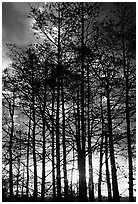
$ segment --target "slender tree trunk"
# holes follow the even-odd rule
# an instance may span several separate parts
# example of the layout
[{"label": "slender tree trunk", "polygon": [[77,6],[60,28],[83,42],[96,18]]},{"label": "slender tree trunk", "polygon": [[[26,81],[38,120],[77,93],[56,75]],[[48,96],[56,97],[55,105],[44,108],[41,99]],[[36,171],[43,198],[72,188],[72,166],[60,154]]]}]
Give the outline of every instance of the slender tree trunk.
[{"label": "slender tree trunk", "polygon": [[110,99],[109,88],[109,83],[107,80],[107,107],[108,119],[108,123],[109,139],[109,143],[110,153],[111,165],[112,179],[113,195],[113,200],[116,201],[120,201],[118,186],[117,178],[116,169],[115,161],[114,150],[113,140],[112,127],[111,111]]},{"label": "slender tree trunk", "polygon": [[23,168],[23,172],[22,185],[22,198],[24,194],[23,189],[24,191],[24,165]]},{"label": "slender tree trunk", "polygon": [[34,199],[37,200],[37,168],[36,155],[35,148],[36,150],[35,143],[36,142],[35,135],[36,124],[35,109],[35,95],[34,90],[35,92],[34,87],[34,74],[33,69],[34,69],[32,66],[32,111],[33,127],[32,133],[33,145],[33,154],[34,170]]},{"label": "slender tree trunk", "polygon": [[105,132],[105,159],[106,173],[107,184],[108,194],[108,200],[111,201],[112,201],[111,189],[110,176],[109,170],[108,159],[108,143],[107,136],[107,132]]},{"label": "slender tree trunk", "polygon": [[44,81],[44,100],[42,114],[41,112],[42,116],[43,130],[42,136],[43,134],[43,148],[42,159],[43,157],[42,162],[42,185],[41,196],[41,200],[44,201],[45,193],[45,158],[46,152],[45,148],[46,144],[44,143],[46,143],[45,134],[45,121],[46,123],[45,119],[46,121],[45,117],[46,101],[46,90],[47,92],[46,83],[47,69],[47,65],[45,60],[45,67],[44,74],[45,72]]},{"label": "slender tree trunk", "polygon": [[104,136],[102,131],[101,139],[100,152],[100,159],[99,168],[99,172],[98,187],[98,201],[101,202],[101,197],[102,199],[101,193],[101,189],[102,175],[102,166],[103,152],[103,140]]},{"label": "slender tree trunk", "polygon": [[89,153],[89,202],[93,202],[94,200],[94,190],[93,177],[93,173],[92,158],[92,154]]},{"label": "slender tree trunk", "polygon": [[60,96],[60,74],[61,70],[60,63],[60,2],[58,5],[59,8],[58,13],[58,64],[57,66],[58,76],[57,93],[57,108],[56,125],[56,151],[57,167],[57,200],[60,201],[61,199],[61,184],[60,167],[60,140],[59,135],[60,137],[59,128],[59,116],[60,102],[59,104]]},{"label": "slender tree trunk", "polygon": [[86,178],[85,160],[85,131],[84,114],[84,14],[83,1],[81,4],[82,19],[81,17],[82,23],[81,21],[82,27],[81,36],[82,40],[81,44],[82,48],[81,59],[81,134],[82,144],[82,148],[79,153],[79,201],[87,201],[87,195]]},{"label": "slender tree trunk", "polygon": [[[12,128],[10,136],[10,148],[9,146],[10,152],[10,172],[9,170],[10,174],[10,200],[14,199],[13,198],[13,179],[12,166],[12,144],[13,132],[13,126]],[[13,123],[12,121],[12,127],[13,125]]]},{"label": "slender tree trunk", "polygon": [[102,97],[102,87],[101,90],[101,97],[100,95],[101,99],[100,98],[101,102],[100,100],[101,106],[101,113],[102,127],[101,139],[100,150],[100,159],[99,168],[99,172],[98,187],[98,201],[101,202],[101,197],[102,199],[101,192],[101,188],[102,174],[102,166],[103,152],[103,147],[104,133],[104,119],[103,112]]},{"label": "slender tree trunk", "polygon": [[122,39],[123,47],[123,61],[124,71],[125,83],[126,81],[125,86],[126,98],[125,102],[126,106],[126,116],[127,132],[127,138],[128,154],[128,160],[129,176],[129,201],[132,202],[134,201],[133,190],[133,172],[132,155],[131,141],[130,124],[129,101],[129,65],[130,64],[126,65],[125,46],[124,29],[124,19],[122,20],[123,24],[123,41]]},{"label": "slender tree trunk", "polygon": [[29,194],[29,153],[30,143],[31,129],[31,108],[30,106],[30,110],[29,125],[28,135],[27,148],[27,166],[26,164],[27,171],[27,175],[26,190],[26,194],[28,198]]},{"label": "slender tree trunk", "polygon": [[[92,168],[92,201],[94,201],[95,200],[94,195],[94,187],[93,174],[93,161],[92,163],[93,159],[91,162],[91,165],[90,165]],[[91,114],[92,120],[91,118],[91,123],[90,134],[93,135],[93,116],[92,112],[93,108],[93,103],[92,105]]]},{"label": "slender tree trunk", "polygon": [[[74,145],[74,140],[72,141],[73,143],[73,148],[72,149],[73,153],[72,157],[73,161],[71,173],[71,186],[70,184],[71,188],[71,194],[73,197],[73,191],[72,187],[73,183],[73,176],[74,168],[75,158]],[[77,127],[77,126],[76,125],[76,127]],[[76,131],[76,133],[77,133],[77,132]]]},{"label": "slender tree trunk", "polygon": [[17,179],[17,190],[16,195],[18,199],[18,190],[19,182],[20,168],[21,152],[21,133],[20,131],[19,145],[19,152],[20,154],[18,158],[18,165],[17,170],[18,168]]},{"label": "slender tree trunk", "polygon": [[42,161],[42,183],[41,196],[41,200],[44,201],[45,193],[45,153],[46,155],[45,146],[45,117],[43,113],[43,120],[42,118],[43,122],[43,134],[42,132],[43,136],[43,146]]},{"label": "slender tree trunk", "polygon": [[10,187],[10,199],[12,202],[13,198],[13,170],[12,172],[13,168],[13,164],[12,161],[13,163],[12,152],[12,146],[13,142],[12,139],[13,141],[14,127],[14,117],[13,119],[14,115],[14,102],[12,107],[10,107],[11,124],[11,126],[10,139],[9,150],[10,156],[10,160],[9,164],[10,162],[9,169],[9,173]]},{"label": "slender tree trunk", "polygon": [[62,69],[62,73],[61,86],[62,102],[62,110],[63,124],[62,122],[63,128],[62,132],[63,136],[63,163],[64,179],[64,197],[66,202],[68,199],[68,184],[67,173],[67,169],[66,165],[67,167],[66,156],[66,145],[65,130],[65,114],[64,99],[64,89],[63,85],[64,87],[63,79],[64,81],[63,76],[63,66]]},{"label": "slender tree trunk", "polygon": [[80,143],[80,103],[79,99],[80,101],[79,91],[78,89],[77,94],[77,116],[76,131],[76,138],[77,148],[78,156],[79,158],[79,153],[81,148]]},{"label": "slender tree trunk", "polygon": [[80,98],[79,93],[79,89],[78,87],[77,96],[77,110],[76,125],[76,141],[77,147],[78,159],[78,163],[79,177],[79,184],[77,192],[78,192],[79,196],[79,201],[81,201],[80,194],[81,188],[80,190],[81,185],[80,187],[81,183],[81,173],[80,158],[81,149],[80,140],[80,124],[81,120],[80,115]]},{"label": "slender tree trunk", "polygon": [[[19,184],[18,186],[19,182],[19,171],[18,169],[17,178],[17,187],[16,196],[18,199],[18,192],[19,192],[18,188]],[[18,168],[19,168],[19,167],[18,166]]]},{"label": "slender tree trunk", "polygon": [[87,72],[88,88],[88,152],[89,168],[89,201],[94,201],[94,193],[93,178],[93,173],[92,160],[91,145],[91,138],[90,123],[90,91],[89,76],[89,67],[87,67]]},{"label": "slender tree trunk", "polygon": [[133,171],[132,156],[131,141],[130,126],[130,120],[129,105],[129,94],[128,79],[128,75],[129,71],[127,67],[126,82],[126,115],[127,131],[127,135],[128,151],[128,155],[129,171],[129,202],[133,202],[134,201],[133,190]]},{"label": "slender tree trunk", "polygon": [[52,173],[53,187],[53,200],[54,202],[56,193],[55,184],[55,160],[54,162],[55,158],[55,150],[54,152],[55,147],[54,142],[55,142],[54,131],[54,109],[55,95],[55,90],[53,90],[52,95]]},{"label": "slender tree trunk", "polygon": [[33,104],[33,154],[34,168],[34,198],[37,199],[37,166],[36,159],[35,144],[35,130],[36,126],[35,117],[35,109]]}]

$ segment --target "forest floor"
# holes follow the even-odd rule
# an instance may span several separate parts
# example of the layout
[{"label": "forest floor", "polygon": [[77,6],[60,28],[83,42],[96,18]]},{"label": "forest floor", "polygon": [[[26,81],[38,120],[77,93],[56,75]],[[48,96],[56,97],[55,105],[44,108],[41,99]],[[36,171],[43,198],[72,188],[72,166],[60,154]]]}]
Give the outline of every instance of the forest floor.
[{"label": "forest floor", "polygon": [[[129,197],[121,197],[120,200],[120,202],[129,202]],[[107,200],[109,199],[105,197],[101,199],[103,200],[100,202],[111,202]],[[136,197],[134,197],[134,202],[136,202]],[[114,202],[113,200],[112,202]],[[98,203],[98,200],[97,201]]]},{"label": "forest floor", "polygon": [[[40,202],[41,202],[41,198],[38,198],[37,201],[32,197],[27,198],[26,196],[22,197],[17,197],[19,198],[15,197],[14,196],[13,201],[10,200],[10,198],[6,198],[4,199],[3,197],[2,202]],[[64,200],[64,199],[61,201],[60,202],[78,202],[76,197],[75,196],[73,200],[73,198],[67,201]],[[121,197],[120,200],[120,202],[129,202],[129,197]],[[51,198],[45,198],[44,201],[45,202],[58,202],[57,200],[53,201],[53,199]],[[103,197],[101,201],[102,202],[115,202],[113,201],[108,201],[108,198],[107,197]],[[134,202],[136,202],[136,197],[134,197]],[[98,202],[98,200],[96,197],[95,202]]]}]

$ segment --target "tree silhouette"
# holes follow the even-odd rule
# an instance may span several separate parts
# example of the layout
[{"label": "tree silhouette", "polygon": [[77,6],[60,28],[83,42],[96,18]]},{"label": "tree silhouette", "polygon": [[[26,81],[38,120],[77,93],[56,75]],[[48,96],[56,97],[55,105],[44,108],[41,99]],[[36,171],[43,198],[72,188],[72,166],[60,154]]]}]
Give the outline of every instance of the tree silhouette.
[{"label": "tree silhouette", "polygon": [[[15,45],[9,44],[10,56],[12,63],[8,68],[3,71],[3,200],[8,201],[84,201],[96,201],[98,196],[98,201],[103,201],[108,194],[108,201],[121,201],[120,196],[122,192],[120,182],[121,178],[124,182],[129,181],[129,201],[134,201],[134,183],[135,137],[135,83],[136,79],[135,68],[135,5],[132,3],[112,3],[112,8],[105,8],[109,4],[104,3],[84,2],[52,2],[48,3],[43,3],[40,8],[30,5],[30,10],[29,17],[33,19],[32,30],[36,36],[37,42],[21,48]],[[124,172],[127,168],[120,163],[119,158],[128,158],[128,175]],[[105,184],[107,189],[102,189]]]}]

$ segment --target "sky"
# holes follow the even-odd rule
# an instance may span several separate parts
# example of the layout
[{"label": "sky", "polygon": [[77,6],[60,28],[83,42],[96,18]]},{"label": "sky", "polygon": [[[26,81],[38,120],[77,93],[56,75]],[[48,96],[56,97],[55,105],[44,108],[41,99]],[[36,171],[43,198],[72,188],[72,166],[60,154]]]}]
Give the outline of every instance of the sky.
[{"label": "sky", "polygon": [[7,42],[8,41],[10,42],[23,43],[26,41],[28,36],[27,31],[27,24],[29,24],[25,18],[26,16],[27,18],[28,7],[27,3],[22,3],[24,2],[18,3],[8,2],[3,2],[2,5],[2,18],[3,34],[2,39],[3,37],[3,43]]},{"label": "sky", "polygon": [[3,45],[6,41],[7,42],[15,43],[19,45],[23,45],[29,43],[31,40],[32,42],[32,32],[27,32],[30,30],[31,26],[31,19],[29,18],[27,18],[30,10],[30,7],[28,2],[3,2],[2,5],[2,30],[3,36],[2,34]]},{"label": "sky", "polygon": [[[8,51],[6,45],[6,43],[14,43],[19,46],[24,46],[28,44],[34,43],[36,39],[33,34],[34,33],[30,30],[31,28],[31,21],[33,21],[29,18],[27,18],[30,10],[30,6],[28,2],[2,2],[2,58],[3,68],[4,68],[11,62],[9,58],[8,58],[6,54]],[[39,6],[40,3],[32,3],[32,2],[30,3],[34,5],[34,4]]]}]

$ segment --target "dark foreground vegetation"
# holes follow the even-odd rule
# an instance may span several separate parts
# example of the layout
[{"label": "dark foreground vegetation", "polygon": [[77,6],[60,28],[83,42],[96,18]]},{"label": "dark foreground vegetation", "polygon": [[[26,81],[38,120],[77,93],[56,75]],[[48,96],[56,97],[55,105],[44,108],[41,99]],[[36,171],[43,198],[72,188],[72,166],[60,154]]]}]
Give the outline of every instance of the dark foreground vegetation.
[{"label": "dark foreground vegetation", "polygon": [[32,31],[36,36],[36,43],[20,47],[15,44],[8,44],[12,64],[3,71],[3,136],[2,140],[3,144],[3,167],[2,171],[3,183],[3,201],[25,201],[29,202],[34,201],[106,201],[121,201],[125,200],[119,196],[124,192],[127,192],[129,201],[134,201],[135,181],[135,145],[136,127],[135,123],[136,89],[135,85],[136,79],[135,54],[136,52],[136,34],[135,30],[136,24],[136,3],[104,3],[84,2],[64,3],[54,2],[52,3],[41,4],[41,8],[30,5],[30,11],[29,18],[33,19]]},{"label": "dark foreground vegetation", "polygon": [[[28,196],[19,197],[16,196],[12,198],[14,199],[11,201],[10,197],[3,197],[2,202],[41,202],[43,201],[41,201],[41,197],[38,197],[37,200],[33,197],[26,197]],[[66,202],[75,202],[79,201],[79,198],[76,196],[70,195],[68,201]],[[43,202],[53,202],[58,202],[58,199],[56,198],[53,200],[52,196],[51,198],[44,198],[44,201]],[[129,197],[120,197],[120,202],[129,202]],[[101,198],[101,202],[114,202],[113,200],[111,201],[112,200],[108,201],[110,200],[106,197],[102,197],[104,198]],[[60,202],[65,202],[65,201],[64,197],[62,197]],[[95,198],[94,202],[99,202],[98,199],[99,198]],[[134,202],[136,202],[136,197],[134,197]]]}]

